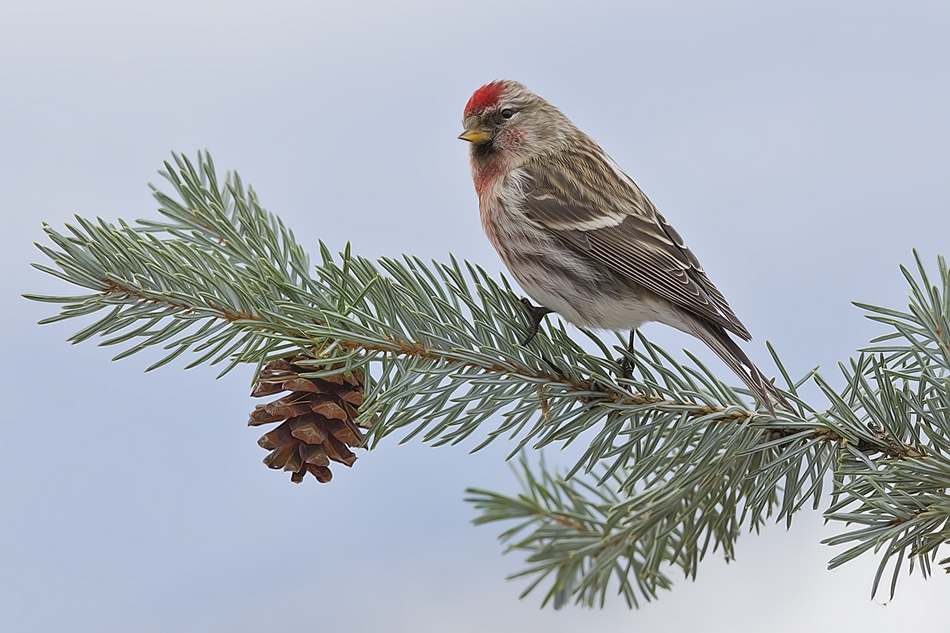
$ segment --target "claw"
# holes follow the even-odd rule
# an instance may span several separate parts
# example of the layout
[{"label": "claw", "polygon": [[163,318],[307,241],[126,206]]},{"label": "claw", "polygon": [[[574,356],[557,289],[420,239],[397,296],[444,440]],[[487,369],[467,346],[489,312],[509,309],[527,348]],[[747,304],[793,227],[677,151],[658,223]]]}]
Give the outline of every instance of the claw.
[{"label": "claw", "polygon": [[566,375],[563,370],[552,362],[552,361],[542,354],[541,358],[557,375],[563,377]]}]

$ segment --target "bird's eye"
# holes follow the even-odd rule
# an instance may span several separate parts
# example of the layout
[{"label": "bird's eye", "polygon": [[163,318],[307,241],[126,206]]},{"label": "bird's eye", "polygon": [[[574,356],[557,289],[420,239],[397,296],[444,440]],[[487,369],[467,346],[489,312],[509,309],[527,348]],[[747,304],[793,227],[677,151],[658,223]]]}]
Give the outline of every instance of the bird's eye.
[{"label": "bird's eye", "polygon": [[506,119],[510,119],[513,115],[513,111],[509,108],[504,108],[501,112],[502,117]]}]

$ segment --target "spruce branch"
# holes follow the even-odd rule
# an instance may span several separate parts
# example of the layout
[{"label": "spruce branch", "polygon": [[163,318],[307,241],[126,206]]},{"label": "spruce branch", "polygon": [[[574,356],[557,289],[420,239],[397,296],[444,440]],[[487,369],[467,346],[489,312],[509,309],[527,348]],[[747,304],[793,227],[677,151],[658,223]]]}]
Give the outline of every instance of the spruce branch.
[{"label": "spruce branch", "polygon": [[643,350],[633,359],[641,380],[619,379],[613,359],[619,348],[588,333],[603,355],[589,353],[569,337],[563,325],[546,325],[530,348],[517,344],[527,322],[522,305],[504,278],[496,281],[480,268],[466,262],[427,265],[417,258],[381,259],[378,264],[344,251],[338,259],[323,245],[312,277],[307,256],[282,222],[259,206],[256,195],[234,174],[219,184],[210,157],[203,155],[197,166],[179,155],[162,173],[176,189],[180,202],[155,188],[164,221],[139,221],[136,225],[79,219],[66,236],[44,226],[56,248],[37,245],[59,269],[37,264],[37,268],[93,291],[81,296],[28,298],[63,304],[61,313],[42,323],[109,310],[107,314],[72,337],[73,343],[104,335],[103,345],[130,344],[116,359],[160,344],[169,354],[148,369],[155,369],[189,350],[202,354],[189,365],[228,362],[225,372],[240,363],[261,363],[302,352],[316,359],[311,378],[369,368],[366,402],[360,415],[379,419],[370,437],[372,445],[400,428],[433,443],[459,442],[473,433],[481,423],[502,413],[500,425],[486,435],[485,443],[505,433],[519,440],[517,448],[571,442],[606,418],[609,426],[600,431],[580,467],[590,470],[609,452],[621,466],[631,451],[610,445],[634,415],[660,416],[657,422],[682,417],[739,424],[755,416],[738,391],[718,382],[707,368],[685,368],[641,337]]},{"label": "spruce branch", "polygon": [[[284,223],[261,207],[255,193],[234,173],[219,181],[210,156],[202,154],[196,163],[177,155],[163,173],[177,196],[153,188],[163,219],[111,223],[80,218],[63,233],[44,226],[53,246],[37,245],[54,264],[34,266],[89,292],[75,296],[27,298],[60,304],[61,312],[43,323],[101,313],[72,337],[74,343],[99,335],[103,345],[125,345],[116,359],[159,345],[167,354],[147,369],[155,369],[190,351],[197,356],[190,364],[255,365],[256,396],[289,389],[292,395],[264,406],[258,420],[287,421],[261,439],[271,466],[328,480],[327,459],[353,464],[347,445],[373,447],[393,433],[439,445],[479,436],[474,451],[503,436],[513,442],[513,452],[583,441],[587,450],[564,476],[520,466],[526,493],[517,497],[470,489],[482,522],[514,518],[522,522],[504,534],[513,549],[527,552],[532,589],[545,578],[553,580],[545,602],[602,604],[612,582],[632,607],[671,586],[670,567],[691,578],[710,547],[732,559],[737,535],[772,518],[787,523],[806,503],[817,509],[832,487],[827,518],[861,526],[832,540],[857,544],[831,562],[835,566],[870,550],[881,551],[881,568],[907,554],[927,574],[939,546],[950,538],[947,521],[948,372],[947,271],[940,259],[941,288],[930,285],[918,260],[922,286],[905,270],[913,289],[910,313],[862,306],[896,330],[842,368],[847,385],[840,393],[813,371],[794,381],[773,351],[773,358],[799,415],[758,411],[750,406],[748,392],[721,381],[694,356],[685,365],[641,336],[634,354],[623,341],[584,332],[593,353],[573,339],[558,321],[544,323],[528,347],[520,344],[533,320],[504,277],[495,278],[469,262],[426,263],[415,257],[370,261],[345,250],[336,256],[321,242],[315,267]],[[814,379],[831,403],[825,411],[813,408],[799,396],[800,387]],[[635,378],[621,376],[615,356],[624,355]]]}]

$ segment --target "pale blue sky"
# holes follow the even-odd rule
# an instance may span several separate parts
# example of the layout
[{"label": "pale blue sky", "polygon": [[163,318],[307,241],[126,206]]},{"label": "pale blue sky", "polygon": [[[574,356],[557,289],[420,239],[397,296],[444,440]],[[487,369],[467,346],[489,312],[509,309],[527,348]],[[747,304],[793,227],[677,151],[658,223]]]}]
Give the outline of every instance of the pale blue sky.
[{"label": "pale blue sky", "polygon": [[[666,631],[937,630],[945,624],[948,577],[902,579],[896,599],[885,607],[867,600],[875,562],[869,558],[829,573],[824,566],[836,551],[818,543],[838,526],[824,527],[818,513],[803,512],[789,533],[779,526],[740,540],[734,564],[709,556],[695,583],[683,582],[640,611],[628,612],[617,599],[605,610],[538,611],[539,595],[518,602],[521,585],[503,580],[521,561],[501,554],[494,526],[475,528],[462,498],[465,485],[515,490],[500,446],[470,457],[466,450],[389,442],[326,485],[294,485],[262,465],[256,430],[246,429],[248,369],[215,383],[211,370],[181,371],[182,362],[145,376],[146,357],[109,363],[113,351],[63,342],[80,324],[35,325],[51,308],[21,300],[20,292],[67,294],[70,288],[29,268],[44,220],[58,228],[74,214],[131,219],[156,216],[148,188],[171,151],[210,150],[219,169],[236,168],[312,252],[318,239],[371,257],[404,253],[444,259],[449,251],[496,271],[503,267],[480,230],[464,144],[457,140],[462,107],[473,89],[494,78],[516,78],[563,109],[633,176],[691,246],[755,338],[745,349],[767,367],[764,339],[772,340],[796,375],[820,364],[831,378],[837,365],[879,331],[849,301],[904,306],[905,286],[898,268],[917,246],[928,263],[950,251],[947,175],[950,171],[950,7],[946,3],[816,2],[786,6],[757,2],[552,3],[490,2],[52,2],[12,3],[0,4],[0,201],[6,229],[0,234],[3,437],[0,448],[0,629],[11,631],[539,631]],[[663,345],[699,347],[687,338],[654,325],[645,332]]]}]

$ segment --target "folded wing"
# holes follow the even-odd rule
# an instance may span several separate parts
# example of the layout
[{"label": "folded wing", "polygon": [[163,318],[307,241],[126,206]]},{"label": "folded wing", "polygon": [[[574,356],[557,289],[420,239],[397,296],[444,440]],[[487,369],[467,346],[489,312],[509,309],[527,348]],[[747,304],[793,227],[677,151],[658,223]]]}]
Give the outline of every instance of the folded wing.
[{"label": "folded wing", "polygon": [[704,319],[722,326],[745,340],[752,337],[730,308],[723,296],[707,277],[699,262],[676,231],[671,227],[634,182],[591,142],[592,148],[571,150],[552,160],[526,165],[524,172],[524,211],[528,217],[559,236],[572,246],[588,254],[616,273]]}]

